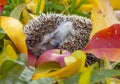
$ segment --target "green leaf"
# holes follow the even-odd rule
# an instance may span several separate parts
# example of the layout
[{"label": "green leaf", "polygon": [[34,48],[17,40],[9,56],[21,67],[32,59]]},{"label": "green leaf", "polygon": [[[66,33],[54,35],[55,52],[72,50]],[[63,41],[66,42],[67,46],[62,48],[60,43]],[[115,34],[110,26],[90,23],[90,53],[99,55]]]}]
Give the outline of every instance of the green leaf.
[{"label": "green leaf", "polygon": [[13,10],[10,14],[10,16],[19,20],[21,14],[23,9],[24,9],[26,5],[27,4],[23,3],[19,5],[13,9]]},{"label": "green leaf", "polygon": [[27,60],[29,60],[25,57],[27,57],[26,54],[22,53],[20,53],[19,57],[18,55],[18,60],[24,63],[25,64],[27,64]]},{"label": "green leaf", "polygon": [[[18,80],[18,79],[20,75],[24,69],[24,66],[17,63],[13,61],[9,60],[8,60],[4,62],[1,67],[0,72],[0,84],[17,84]],[[23,84],[23,83],[22,82],[22,84]]]},{"label": "green leaf", "polygon": [[112,63],[111,67],[112,65],[112,69],[115,68],[116,68],[120,69],[120,61],[118,61],[113,63]]},{"label": "green leaf", "polygon": [[79,79],[79,83],[77,84],[90,84],[91,74],[93,70],[93,66],[89,66],[91,67],[87,68],[87,70],[81,74],[80,78]]},{"label": "green leaf", "polygon": [[68,78],[64,81],[64,84],[78,84],[78,80],[80,76],[80,72],[79,74],[76,74]]},{"label": "green leaf", "polygon": [[111,66],[109,61],[106,55],[104,57],[104,68],[107,69],[112,69],[112,66]]},{"label": "green leaf", "polygon": [[0,69],[0,79],[6,75],[9,70],[14,64],[14,62],[9,60],[5,61],[2,65]]},{"label": "green leaf", "polygon": [[19,82],[18,80],[19,84],[21,82],[27,83],[31,81],[29,80],[31,80],[33,75],[35,71],[35,68],[33,67],[25,67],[23,71],[20,75],[19,78]]},{"label": "green leaf", "polygon": [[47,7],[52,8],[56,10],[62,11],[65,10],[65,7],[61,5],[56,4],[51,2],[46,2]]},{"label": "green leaf", "polygon": [[56,84],[56,80],[53,78],[39,78],[41,79],[31,81],[29,84]]},{"label": "green leaf", "polygon": [[77,15],[85,17],[90,18],[90,14],[87,14],[84,12],[76,10],[72,10],[74,11],[70,14],[77,14]]},{"label": "green leaf", "polygon": [[68,10],[69,10],[70,13],[72,13],[76,6],[76,1],[78,0],[72,0],[72,1]]},{"label": "green leaf", "polygon": [[78,50],[77,50],[73,52],[72,55],[74,57],[77,59],[80,59],[81,60],[81,64],[80,67],[81,65],[80,70],[81,70],[85,67],[86,57],[86,56],[85,52]]},{"label": "green leaf", "polygon": [[0,27],[0,40],[2,40],[6,34],[5,33]]},{"label": "green leaf", "polygon": [[36,13],[38,16],[40,13],[40,9],[42,0],[39,0],[37,4]]},{"label": "green leaf", "polygon": [[60,64],[59,63],[54,61],[49,61],[51,62],[46,62],[42,64],[38,67],[37,66],[36,73],[37,73],[50,72],[56,70],[58,70],[60,68]]},{"label": "green leaf", "polygon": [[14,0],[11,0],[12,4],[16,4]]},{"label": "green leaf", "polygon": [[92,73],[91,79],[91,83],[93,84],[102,80],[109,77],[116,76],[120,75],[120,70],[116,70],[108,69],[100,69],[98,70],[94,70]]},{"label": "green leaf", "polygon": [[28,84],[28,82],[30,82],[34,73],[35,69],[34,67],[29,67],[25,66],[25,64],[23,62],[19,61],[14,61],[8,60],[4,62],[1,67],[0,72],[0,84]]},{"label": "green leaf", "polygon": [[18,58],[17,55],[11,45],[7,45],[7,46],[2,52],[0,55],[0,65],[6,60],[16,60]]}]

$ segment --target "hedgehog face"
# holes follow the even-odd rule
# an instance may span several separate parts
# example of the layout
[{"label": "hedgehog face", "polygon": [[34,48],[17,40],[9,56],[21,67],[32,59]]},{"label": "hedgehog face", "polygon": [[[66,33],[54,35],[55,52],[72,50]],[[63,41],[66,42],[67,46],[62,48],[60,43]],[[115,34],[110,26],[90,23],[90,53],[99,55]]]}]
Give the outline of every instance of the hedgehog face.
[{"label": "hedgehog face", "polygon": [[41,50],[44,51],[51,49],[56,49],[57,48],[64,43],[64,42],[70,35],[73,31],[73,29],[72,22],[68,21],[63,23],[62,23],[58,26],[56,30],[49,34],[44,35],[44,36],[41,43],[37,44],[33,49],[35,49],[34,53],[35,51],[35,54],[38,53],[38,55]]},{"label": "hedgehog face", "polygon": [[49,34],[45,35],[41,43],[40,44],[40,49],[45,51],[46,50],[53,49],[54,48],[58,48],[61,43],[60,36],[59,36],[56,34]]},{"label": "hedgehog face", "polygon": [[73,29],[72,22],[68,21],[64,21],[66,22],[63,22],[59,25],[55,31],[50,34],[45,35],[41,44],[41,49],[46,50],[50,49],[57,48],[63,43],[64,43],[64,42],[73,31]]}]

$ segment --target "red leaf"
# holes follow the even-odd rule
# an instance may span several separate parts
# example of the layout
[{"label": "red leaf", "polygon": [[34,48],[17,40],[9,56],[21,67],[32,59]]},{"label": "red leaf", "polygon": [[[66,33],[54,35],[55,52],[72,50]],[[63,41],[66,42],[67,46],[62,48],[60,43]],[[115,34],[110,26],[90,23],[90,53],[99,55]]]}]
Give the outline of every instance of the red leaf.
[{"label": "red leaf", "polygon": [[5,0],[0,0],[0,14],[2,14],[4,7],[4,5],[8,2]]},{"label": "red leaf", "polygon": [[106,29],[100,31],[93,36],[84,49],[85,52],[94,54],[95,56],[101,59],[105,58],[104,57],[104,56],[108,56],[106,57],[111,61],[116,61],[120,60],[120,24],[115,24],[110,27]]},{"label": "red leaf", "polygon": [[36,64],[37,59],[28,49],[28,65],[33,66],[37,65]]}]

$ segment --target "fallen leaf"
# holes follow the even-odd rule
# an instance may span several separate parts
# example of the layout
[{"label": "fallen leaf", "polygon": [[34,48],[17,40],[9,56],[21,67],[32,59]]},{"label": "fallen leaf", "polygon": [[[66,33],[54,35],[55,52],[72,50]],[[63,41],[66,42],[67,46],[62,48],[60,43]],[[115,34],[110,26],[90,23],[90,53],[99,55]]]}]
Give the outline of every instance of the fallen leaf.
[{"label": "fallen leaf", "polygon": [[79,68],[80,64],[80,60],[77,60],[77,61],[71,64],[56,71],[49,73],[41,73],[37,74],[39,73],[35,74],[34,73],[33,80],[39,79],[37,78],[49,77],[53,77],[58,79],[61,78],[65,78],[70,76],[78,72],[80,67]]},{"label": "fallen leaf", "polygon": [[104,69],[112,69],[112,65],[111,65],[109,60],[108,60],[106,55],[104,55]]},{"label": "fallen leaf", "polygon": [[28,23],[29,20],[33,19],[29,14],[29,12],[25,9],[23,9],[22,13],[22,17],[23,17],[21,21],[23,24],[24,24]]},{"label": "fallen leaf", "polygon": [[27,9],[33,13],[38,15],[38,14],[42,13],[43,9],[44,9],[45,1],[46,0],[25,0],[25,3],[27,3]]},{"label": "fallen leaf", "polygon": [[0,6],[3,5],[5,5],[7,2],[7,0],[0,0]]},{"label": "fallen leaf", "polygon": [[1,15],[4,9],[4,6],[7,2],[7,0],[0,0],[0,15]]},{"label": "fallen leaf", "polygon": [[96,33],[101,30],[106,28],[114,24],[119,23],[120,23],[117,19],[114,14],[113,9],[109,1],[110,0],[96,0],[96,3],[94,5],[91,16],[93,27],[92,32],[90,36],[90,38]]},{"label": "fallen leaf", "polygon": [[3,38],[4,40],[5,35],[6,35],[4,31],[1,29],[0,30],[0,38],[1,42]]},{"label": "fallen leaf", "polygon": [[80,70],[84,69],[85,68],[86,56],[85,52],[80,50],[77,50],[73,52],[72,55],[74,57],[79,60],[80,58],[81,62],[81,65]]},{"label": "fallen leaf", "polygon": [[[120,75],[120,71],[119,70],[107,69],[97,69],[99,70],[95,70],[92,72],[91,79],[91,84],[95,84],[100,81],[106,79],[104,78],[109,78],[115,76],[119,76]],[[115,84],[120,84],[118,83],[112,83]],[[116,82],[117,82],[117,81],[116,80]],[[110,84],[111,84],[111,83],[110,82]]]},{"label": "fallen leaf", "polygon": [[[19,20],[20,18],[20,16],[22,12],[26,5],[27,4],[23,3],[21,4],[16,7],[11,11],[10,16],[11,17],[15,18]],[[18,10],[19,10],[19,11],[18,12]]]},{"label": "fallen leaf", "polygon": [[[4,62],[1,67],[0,72],[0,84],[24,84],[22,83],[18,83],[19,80],[20,82],[20,77],[19,79],[20,75],[24,69],[24,66],[21,65],[11,60],[8,60]],[[14,81],[13,82],[13,80],[14,80]]]},{"label": "fallen leaf", "polygon": [[97,63],[94,63],[94,64],[86,68],[87,69],[83,72],[81,74],[78,81],[78,84],[91,84],[91,77],[93,70],[94,72],[94,68],[96,68],[98,66]]},{"label": "fallen leaf", "polygon": [[1,20],[0,25],[0,26],[7,34],[13,42],[17,48],[21,53],[25,53],[27,56],[27,49],[26,45],[25,36],[23,32],[23,25],[17,20],[13,18],[4,16],[0,16],[0,22]]},{"label": "fallen leaf", "polygon": [[46,62],[42,63],[39,67],[38,65],[35,72],[36,74],[39,73],[44,73],[42,72],[47,73],[53,71],[55,71],[59,69],[60,69],[60,64],[58,62],[52,61],[48,61],[50,62]]},{"label": "fallen leaf", "polygon": [[73,74],[75,75],[71,76],[64,80],[64,84],[78,84],[78,80],[81,74],[79,73],[77,74]]},{"label": "fallen leaf", "polygon": [[98,0],[98,5],[100,9],[104,16],[107,26],[108,27],[114,24],[119,23],[119,22],[115,16],[114,13],[113,8],[109,0]]},{"label": "fallen leaf", "polygon": [[119,6],[120,0],[110,0],[111,3],[113,8],[115,9],[113,10],[120,10],[120,4]]},{"label": "fallen leaf", "polygon": [[18,57],[14,50],[10,44],[9,44],[5,47],[4,48],[0,55],[0,67],[2,63],[7,60],[16,60]]},{"label": "fallen leaf", "polygon": [[34,19],[38,17],[40,17],[31,13],[28,14]]},{"label": "fallen leaf", "polygon": [[61,78],[65,78],[70,76],[76,73],[78,73],[78,72],[83,70],[85,66],[83,65],[86,63],[81,63],[86,61],[83,61],[87,58],[85,56],[84,58],[84,53],[81,51],[76,51],[72,54],[76,56],[74,56],[77,60],[76,61],[72,63],[67,66],[60,69],[59,70],[48,73],[40,73],[34,74],[33,79],[34,80],[39,79],[37,78],[48,77],[53,77],[58,79]]},{"label": "fallen leaf", "polygon": [[78,84],[90,84],[91,80],[90,82],[91,78],[91,75],[93,70],[93,66],[91,66],[87,68],[86,71],[81,74],[79,80],[78,79]]},{"label": "fallen leaf", "polygon": [[[80,11],[91,12],[92,8],[94,8],[94,5],[92,5],[98,1],[96,0],[86,0],[86,2],[82,5],[81,5],[79,9]],[[119,6],[120,0],[109,0],[111,3],[114,10],[120,10],[120,4]],[[76,2],[77,6],[82,0],[77,0]]]},{"label": "fallen leaf", "polygon": [[120,37],[119,39],[120,35],[120,24],[115,24],[111,26],[110,27],[100,31],[93,36],[84,49],[85,52],[94,54],[97,58],[104,59],[104,56],[106,56],[109,61],[116,61],[120,60]]},{"label": "fallen leaf", "polygon": [[29,84],[55,84],[57,81],[53,78],[39,78],[41,79],[34,80],[28,83]]}]

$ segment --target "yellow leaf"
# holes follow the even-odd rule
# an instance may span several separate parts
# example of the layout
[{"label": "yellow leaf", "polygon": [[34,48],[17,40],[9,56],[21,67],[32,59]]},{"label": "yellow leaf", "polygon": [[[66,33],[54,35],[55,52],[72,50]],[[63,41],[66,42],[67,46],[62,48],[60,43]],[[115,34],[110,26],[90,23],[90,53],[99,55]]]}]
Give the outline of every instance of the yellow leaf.
[{"label": "yellow leaf", "polygon": [[93,66],[92,66],[88,68],[87,68],[85,72],[82,73],[79,79],[79,83],[77,84],[90,84],[91,80],[91,75],[93,68]]},{"label": "yellow leaf", "polygon": [[81,65],[81,61],[80,63],[81,60],[77,60],[77,61],[71,64],[56,71],[49,73],[43,73],[37,74],[39,73],[35,74],[34,73],[33,80],[39,79],[37,78],[48,77],[53,77],[58,79],[61,78],[65,78],[70,76],[78,72]]},{"label": "yellow leaf", "polygon": [[65,78],[70,76],[80,71],[81,68],[81,71],[84,70],[85,65],[83,64],[85,64],[86,56],[84,52],[79,50],[77,51],[75,51],[72,55],[76,60],[77,61],[73,60],[76,61],[72,63],[67,66],[60,69],[56,71],[49,73],[35,73],[33,77],[33,80],[44,77],[53,77],[58,79],[61,78]]},{"label": "yellow leaf", "polygon": [[109,61],[105,53],[104,60],[104,68],[107,69],[112,69],[112,66],[111,66]]},{"label": "yellow leaf", "polygon": [[19,21],[15,19],[10,17],[0,16],[0,26],[7,34],[13,42],[17,48],[21,53],[25,53],[27,56],[27,49],[25,40],[25,36],[23,32],[23,26]]},{"label": "yellow leaf", "polygon": [[97,1],[95,5],[94,3],[94,5],[91,16],[92,21],[93,25],[93,29],[91,34],[90,37],[90,38],[96,33],[101,30],[106,28],[116,23],[120,23],[119,22],[117,19],[114,14],[113,9],[109,1],[110,0],[95,0]]},{"label": "yellow leaf", "polygon": [[93,28],[91,33],[90,38],[97,32],[100,30],[104,29],[107,25],[106,24],[106,20],[105,22],[104,16],[98,8],[99,7],[95,6],[92,11],[91,15],[92,25],[93,23]]},{"label": "yellow leaf", "polygon": [[80,7],[79,10],[87,12],[91,12],[93,5],[93,3],[89,3],[91,4],[85,4]]},{"label": "yellow leaf", "polygon": [[10,40],[5,40],[4,38],[4,45],[3,49],[4,49],[9,45],[11,45],[14,50],[16,53],[19,52],[18,50],[15,46]]},{"label": "yellow leaf", "polygon": [[120,0],[110,0],[111,3],[113,8],[116,10],[120,10]]},{"label": "yellow leaf", "polygon": [[78,50],[76,50],[76,51],[72,53],[72,56],[76,58],[76,59],[80,59],[81,61],[81,66],[79,70],[81,70],[85,68],[86,56],[85,52]]},{"label": "yellow leaf", "polygon": [[98,0],[98,5],[100,9],[104,16],[107,26],[110,26],[116,23],[120,23],[119,22],[114,14],[114,13],[111,3],[110,4],[109,0]]},{"label": "yellow leaf", "polygon": [[[97,0],[87,0],[79,9],[79,10],[87,12],[91,12],[92,8],[94,8],[93,4],[97,2]],[[120,0],[110,0],[111,3],[114,10],[120,10],[120,4],[119,6]],[[77,6],[81,1],[82,0],[77,0],[76,2]]]},{"label": "yellow leaf", "polygon": [[66,4],[68,4],[68,0],[64,0],[62,1]]},{"label": "yellow leaf", "polygon": [[106,84],[120,84],[120,80],[116,78],[106,78]]},{"label": "yellow leaf", "polygon": [[27,22],[32,19],[33,19],[29,14],[27,10],[25,8],[22,12],[22,17],[23,17],[21,21],[23,24],[29,23]]},{"label": "yellow leaf", "polygon": [[[97,1],[95,0],[86,0],[86,2],[80,6],[79,10],[87,12],[91,12],[91,11],[93,7],[93,3]],[[78,7],[78,4],[83,0],[77,0],[76,3]]]},{"label": "yellow leaf", "polygon": [[[4,46],[4,48],[0,55],[0,66],[4,61],[9,60],[16,60],[18,57],[11,45],[6,43],[8,45]],[[5,43],[5,42],[4,41],[4,43]]]},{"label": "yellow leaf", "polygon": [[[25,3],[27,3],[27,9],[29,9],[32,13],[37,14],[37,11],[39,14],[42,13],[43,9],[44,11],[45,0],[25,0]],[[38,11],[39,11],[39,12],[38,12]]]},{"label": "yellow leaf", "polygon": [[76,58],[72,56],[66,56],[64,59],[64,61],[67,66],[71,64],[76,61]]},{"label": "yellow leaf", "polygon": [[39,16],[29,13],[30,16],[35,19],[35,18],[39,17]]}]

